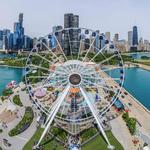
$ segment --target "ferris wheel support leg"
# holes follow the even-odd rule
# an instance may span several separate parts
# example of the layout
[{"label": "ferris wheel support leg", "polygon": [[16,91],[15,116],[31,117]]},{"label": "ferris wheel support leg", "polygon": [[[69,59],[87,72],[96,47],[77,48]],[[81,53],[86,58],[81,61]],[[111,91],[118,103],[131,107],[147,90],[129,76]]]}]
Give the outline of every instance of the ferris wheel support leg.
[{"label": "ferris wheel support leg", "polygon": [[69,90],[70,86],[67,86],[60,96],[58,97],[57,101],[59,101],[59,103],[56,103],[54,107],[54,110],[50,113],[49,118],[51,119],[49,119],[47,124],[43,132],[41,137],[40,138],[40,139],[37,144],[36,147],[39,147],[39,145],[44,137],[48,131],[50,127],[50,126],[52,123],[61,105]]},{"label": "ferris wheel support leg", "polygon": [[101,122],[99,117],[98,114],[97,110],[96,110],[91,102],[88,97],[85,91],[81,86],[80,89],[83,96],[85,99],[85,100],[87,103],[96,121],[101,132],[107,143],[109,148],[112,147],[108,139],[102,126],[101,127]]},{"label": "ferris wheel support leg", "polygon": [[59,99],[58,99],[54,106],[53,106],[47,119],[44,125],[45,128],[47,124],[51,118],[51,117],[54,112],[56,108],[59,104],[60,100],[59,102]]}]

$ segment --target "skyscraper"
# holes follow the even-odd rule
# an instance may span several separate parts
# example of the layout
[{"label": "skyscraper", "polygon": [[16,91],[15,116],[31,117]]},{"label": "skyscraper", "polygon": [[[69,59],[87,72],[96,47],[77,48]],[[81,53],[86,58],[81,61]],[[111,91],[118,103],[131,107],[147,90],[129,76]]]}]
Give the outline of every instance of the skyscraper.
[{"label": "skyscraper", "polygon": [[132,43],[134,47],[137,47],[138,43],[138,33],[137,26],[134,26],[133,28],[133,32]]},{"label": "skyscraper", "polygon": [[28,48],[24,48],[28,46],[29,47],[28,50],[32,49],[33,43],[31,38],[27,36],[26,38],[24,34],[23,19],[23,13],[20,13],[18,19],[18,21],[14,23],[14,27],[13,28],[14,32],[12,34],[9,29],[0,30],[0,49],[9,50],[15,50],[26,49]]},{"label": "skyscraper", "polygon": [[111,32],[105,32],[105,35],[106,39],[110,41],[111,39],[111,37],[109,36],[111,36],[110,33]]},{"label": "skyscraper", "polygon": [[[55,26],[51,29],[53,29],[53,33],[55,33],[55,35],[58,41],[63,48],[62,39],[62,31],[63,27],[59,25],[60,26]],[[55,45],[54,48],[57,44],[57,42],[55,38],[54,39],[55,41]]]},{"label": "skyscraper", "polygon": [[13,38],[14,50],[16,50],[23,49],[24,39],[24,35],[23,20],[23,14],[21,13],[20,12],[18,22],[15,22],[14,25],[14,40]]},{"label": "skyscraper", "polygon": [[23,13],[20,13],[19,16],[19,22],[22,27],[23,25]]},{"label": "skyscraper", "polygon": [[4,31],[0,30],[0,49],[4,48],[3,47],[3,32]]},{"label": "skyscraper", "polygon": [[[76,29],[69,29],[71,30],[66,30],[64,33],[64,51],[66,55],[70,55],[71,53],[74,54],[72,53],[77,53],[79,49],[79,39],[78,30]],[[79,16],[77,15],[75,15],[71,13],[67,14],[65,14],[64,17],[64,28],[78,28],[79,26]],[[73,41],[75,42],[72,42]]]},{"label": "skyscraper", "polygon": [[10,30],[8,29],[4,29],[3,32],[3,49],[9,49],[8,36],[9,38]]},{"label": "skyscraper", "polygon": [[131,48],[133,41],[132,43],[133,37],[133,32],[132,31],[128,31],[128,44]]},{"label": "skyscraper", "polygon": [[119,34],[117,32],[114,36],[114,40],[113,38],[114,42],[118,42],[119,40]]}]

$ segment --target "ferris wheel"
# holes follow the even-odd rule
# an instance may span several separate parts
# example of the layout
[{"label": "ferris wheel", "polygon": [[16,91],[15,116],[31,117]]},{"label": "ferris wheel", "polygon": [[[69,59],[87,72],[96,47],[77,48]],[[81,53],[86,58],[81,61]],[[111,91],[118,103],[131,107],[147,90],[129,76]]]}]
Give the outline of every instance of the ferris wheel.
[{"label": "ferris wheel", "polygon": [[[81,28],[65,28],[53,32],[39,39],[37,43],[30,53],[27,60],[25,78],[30,97],[32,98],[33,102],[37,107],[39,109],[47,115],[47,119],[45,123],[45,129],[37,145],[38,148],[42,140],[54,122],[60,127],[68,132],[68,134],[75,136],[82,131],[91,127],[94,121],[96,123],[100,131],[107,142],[109,150],[112,147],[104,131],[101,119],[116,101],[121,92],[124,80],[124,74],[123,61],[119,52],[115,47],[110,47],[110,43],[103,34],[89,29]],[[113,68],[119,68],[117,78],[110,77]],[[113,86],[114,81],[118,83],[118,86]]]}]

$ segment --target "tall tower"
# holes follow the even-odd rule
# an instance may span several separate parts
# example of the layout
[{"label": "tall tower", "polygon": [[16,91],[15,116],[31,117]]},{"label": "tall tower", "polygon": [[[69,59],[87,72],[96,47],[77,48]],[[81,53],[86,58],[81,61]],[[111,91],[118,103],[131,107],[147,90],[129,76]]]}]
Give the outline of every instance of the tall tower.
[{"label": "tall tower", "polygon": [[110,41],[111,39],[111,37],[110,32],[105,32],[105,35],[106,39]]},{"label": "tall tower", "polygon": [[134,47],[137,47],[138,43],[138,33],[137,26],[133,26],[133,32],[132,43]]},{"label": "tall tower", "polygon": [[133,31],[128,31],[128,43],[131,48],[133,41],[132,43],[133,39]]},{"label": "tall tower", "polygon": [[118,42],[119,40],[119,34],[117,32],[114,36],[114,42]]},{"label": "tall tower", "polygon": [[20,13],[19,16],[19,22],[22,28],[23,24],[23,13]]},{"label": "tall tower", "polygon": [[[64,34],[64,51],[66,55],[70,55],[78,52],[79,48],[79,44],[78,42],[79,40],[78,31],[77,29],[73,29],[71,30],[67,30]],[[71,14],[73,13],[67,13],[69,14],[65,14],[64,17],[64,28],[78,28],[79,26],[79,16],[77,15]],[[78,41],[76,42],[71,42],[73,43],[70,42],[69,44],[69,41]]]}]

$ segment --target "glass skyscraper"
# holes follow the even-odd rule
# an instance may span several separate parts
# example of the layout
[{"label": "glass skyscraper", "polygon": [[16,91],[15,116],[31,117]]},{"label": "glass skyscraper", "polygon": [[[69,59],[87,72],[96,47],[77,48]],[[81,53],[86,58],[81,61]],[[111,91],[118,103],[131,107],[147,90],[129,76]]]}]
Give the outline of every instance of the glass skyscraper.
[{"label": "glass skyscraper", "polygon": [[23,13],[20,13],[19,16],[18,21],[14,23],[14,31],[12,34],[9,29],[0,30],[0,49],[7,50],[16,50],[14,51],[23,50],[21,49],[26,50],[31,50],[33,47],[33,40],[28,36],[24,35],[23,18]]},{"label": "glass skyscraper", "polygon": [[[70,55],[71,53],[75,54],[73,53],[78,53],[79,49],[79,39],[78,30],[76,29],[73,29],[65,31],[64,36],[64,51],[66,55]],[[67,14],[65,14],[64,17],[64,28],[78,28],[79,26],[79,16],[77,15],[75,15],[71,13]],[[71,42],[72,41],[77,41],[75,42]],[[70,40],[70,44],[69,43]]]},{"label": "glass skyscraper", "polygon": [[137,26],[134,26],[133,29],[132,43],[132,44],[135,48],[138,44],[138,33]]}]

